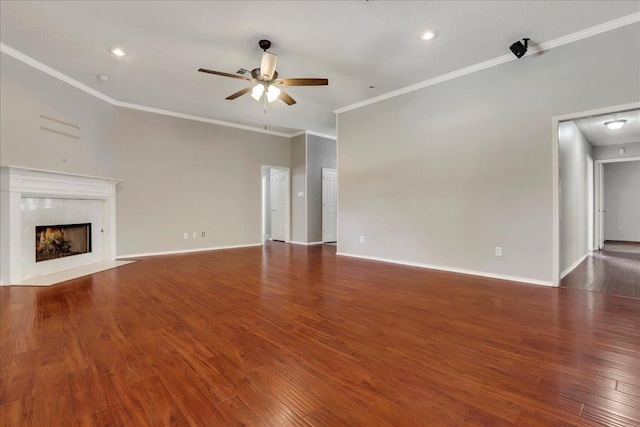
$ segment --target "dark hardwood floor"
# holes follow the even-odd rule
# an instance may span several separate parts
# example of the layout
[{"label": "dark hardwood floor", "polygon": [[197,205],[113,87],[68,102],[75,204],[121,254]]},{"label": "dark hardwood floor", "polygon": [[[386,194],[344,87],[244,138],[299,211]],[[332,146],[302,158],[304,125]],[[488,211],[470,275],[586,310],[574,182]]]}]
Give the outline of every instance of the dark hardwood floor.
[{"label": "dark hardwood floor", "polygon": [[640,426],[640,300],[572,289],[536,286],[334,256],[336,247],[324,245],[306,247],[274,243],[261,247],[148,258],[136,263],[47,288],[1,287],[0,423],[5,426],[311,426]]},{"label": "dark hardwood floor", "polygon": [[580,289],[633,298],[640,298],[640,243],[606,241],[602,250],[593,252],[577,267],[561,280],[561,287]]}]

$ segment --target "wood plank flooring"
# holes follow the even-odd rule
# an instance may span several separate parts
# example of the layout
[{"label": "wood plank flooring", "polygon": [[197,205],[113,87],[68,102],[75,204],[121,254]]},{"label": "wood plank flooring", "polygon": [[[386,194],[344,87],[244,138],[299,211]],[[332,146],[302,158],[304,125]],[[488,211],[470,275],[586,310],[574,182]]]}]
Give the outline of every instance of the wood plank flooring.
[{"label": "wood plank flooring", "polygon": [[562,287],[581,289],[609,294],[634,298],[640,298],[640,243],[606,241],[603,250],[593,252],[577,267],[560,281]]},{"label": "wood plank flooring", "polygon": [[139,262],[47,288],[9,287],[0,288],[0,425],[7,426],[485,426],[640,426],[640,300],[570,289],[536,286],[340,257],[332,246],[297,246],[275,243],[262,247],[147,258]]}]

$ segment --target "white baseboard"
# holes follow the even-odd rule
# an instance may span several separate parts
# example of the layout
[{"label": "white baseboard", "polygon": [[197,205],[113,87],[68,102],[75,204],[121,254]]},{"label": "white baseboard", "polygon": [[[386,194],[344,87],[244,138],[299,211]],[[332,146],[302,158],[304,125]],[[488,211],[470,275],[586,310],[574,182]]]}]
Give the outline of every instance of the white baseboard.
[{"label": "white baseboard", "polygon": [[213,247],[192,249],[182,250],[169,251],[155,252],[143,253],[124,255],[120,255],[116,256],[116,259],[121,259],[152,256],[181,254],[197,252],[201,252],[217,250],[232,249],[262,246],[262,243],[253,243],[255,244],[238,245],[218,247]]},{"label": "white baseboard", "polygon": [[323,244],[323,242],[307,242],[309,243],[304,242],[292,241],[287,242],[292,244],[299,245],[306,245],[304,246],[314,245]]},{"label": "white baseboard", "polygon": [[561,279],[565,277],[567,275],[572,271],[588,257],[589,253],[590,252],[587,252],[573,264],[561,273]]},{"label": "white baseboard", "polygon": [[525,278],[515,276],[503,275],[485,272],[462,269],[450,267],[411,262],[386,258],[365,256],[341,252],[337,252],[336,255],[356,258],[390,263],[409,266],[442,271],[490,278],[524,283],[529,284],[545,286],[553,286],[553,282],[535,279]]}]

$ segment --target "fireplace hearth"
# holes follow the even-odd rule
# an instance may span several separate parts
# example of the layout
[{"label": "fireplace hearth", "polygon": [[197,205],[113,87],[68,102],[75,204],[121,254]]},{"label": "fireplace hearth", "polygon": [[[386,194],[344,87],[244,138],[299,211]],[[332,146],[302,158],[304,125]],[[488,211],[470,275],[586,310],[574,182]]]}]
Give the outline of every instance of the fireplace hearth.
[{"label": "fireplace hearth", "polygon": [[35,226],[35,246],[36,262],[47,261],[91,252],[91,223],[85,223],[83,224],[69,224],[53,225]]}]

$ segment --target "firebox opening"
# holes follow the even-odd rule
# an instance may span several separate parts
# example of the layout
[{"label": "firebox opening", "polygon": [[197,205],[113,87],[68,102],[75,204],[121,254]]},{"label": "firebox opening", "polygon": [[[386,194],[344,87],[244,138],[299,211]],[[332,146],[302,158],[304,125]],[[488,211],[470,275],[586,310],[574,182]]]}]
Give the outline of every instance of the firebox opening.
[{"label": "firebox opening", "polygon": [[49,260],[92,252],[91,243],[91,223],[75,224],[53,225],[36,226],[35,244],[36,262]]}]

